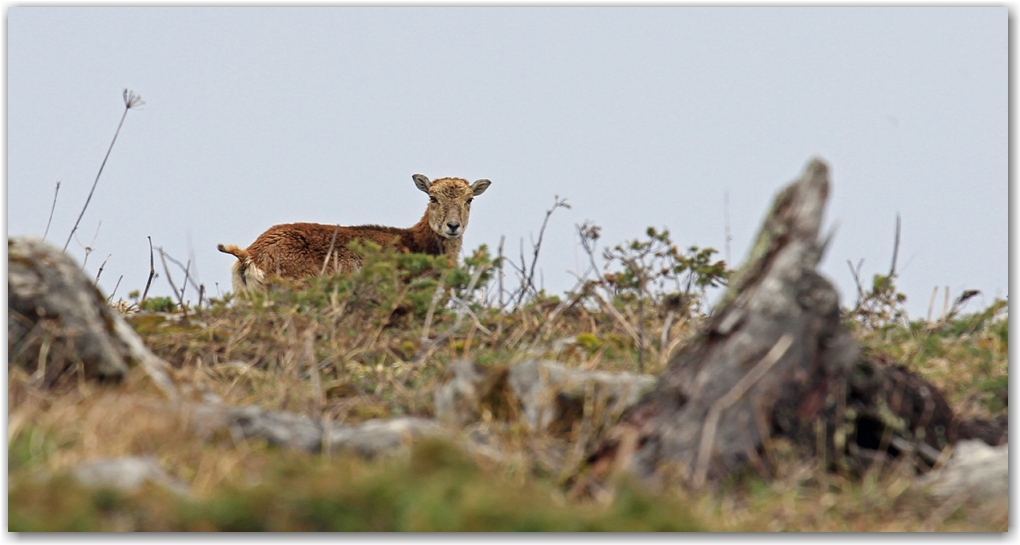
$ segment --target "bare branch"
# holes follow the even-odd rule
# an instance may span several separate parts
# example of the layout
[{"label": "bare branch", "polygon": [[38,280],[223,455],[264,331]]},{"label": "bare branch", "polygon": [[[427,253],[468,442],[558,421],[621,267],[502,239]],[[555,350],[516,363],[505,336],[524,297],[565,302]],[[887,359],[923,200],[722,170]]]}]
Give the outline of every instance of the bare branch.
[{"label": "bare branch", "polygon": [[178,292],[170,274],[166,261],[166,255],[162,247],[161,247],[159,251],[166,276],[174,294],[177,298],[184,315],[184,322],[187,323],[188,319],[188,314],[182,298],[181,292]]},{"label": "bare branch", "polygon": [[[185,274],[185,284],[190,283],[195,290],[196,291],[200,291],[200,287],[196,283],[193,277],[188,273],[191,269],[191,260],[184,264],[174,258],[168,253],[166,253],[166,258],[179,267]],[[184,291],[182,288],[182,297]]]},{"label": "bare branch", "polygon": [[533,243],[533,256],[529,274],[528,272],[527,283],[534,289],[533,279],[536,265],[545,231],[549,218],[556,209],[561,207],[571,209],[565,198],[561,200],[558,195],[554,196],[555,201],[553,207],[547,210],[542,225],[540,229],[537,243]]}]

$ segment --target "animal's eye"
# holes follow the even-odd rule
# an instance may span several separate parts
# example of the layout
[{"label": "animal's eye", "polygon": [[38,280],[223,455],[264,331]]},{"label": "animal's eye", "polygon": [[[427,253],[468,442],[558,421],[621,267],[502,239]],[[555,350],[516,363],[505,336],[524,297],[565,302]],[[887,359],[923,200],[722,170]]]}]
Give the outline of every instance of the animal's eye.
[{"label": "animal's eye", "polygon": [[430,196],[430,202],[434,204],[438,204],[438,200],[436,197],[432,196]]},{"label": "animal's eye", "polygon": [[473,200],[473,198],[469,198],[466,202],[467,204],[471,204],[471,203]]}]

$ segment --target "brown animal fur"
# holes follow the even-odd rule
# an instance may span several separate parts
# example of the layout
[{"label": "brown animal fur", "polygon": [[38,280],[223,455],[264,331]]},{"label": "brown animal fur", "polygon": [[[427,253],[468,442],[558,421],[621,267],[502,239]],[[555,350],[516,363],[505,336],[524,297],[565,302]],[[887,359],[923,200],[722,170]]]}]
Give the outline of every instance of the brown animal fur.
[{"label": "brown animal fur", "polygon": [[467,226],[472,198],[483,193],[492,182],[483,178],[471,184],[460,178],[444,178],[432,181],[422,174],[415,174],[413,178],[417,187],[430,196],[430,202],[424,215],[418,223],[407,229],[373,225],[353,226],[349,227],[309,223],[294,223],[273,226],[261,235],[245,250],[233,245],[218,244],[218,250],[233,255],[238,259],[232,266],[232,285],[235,293],[264,287],[268,276],[275,275],[291,279],[354,270],[362,266],[362,259],[347,247],[354,240],[371,241],[384,246],[392,246],[406,253],[422,253],[432,255],[446,255],[455,261],[459,255],[464,231]]}]

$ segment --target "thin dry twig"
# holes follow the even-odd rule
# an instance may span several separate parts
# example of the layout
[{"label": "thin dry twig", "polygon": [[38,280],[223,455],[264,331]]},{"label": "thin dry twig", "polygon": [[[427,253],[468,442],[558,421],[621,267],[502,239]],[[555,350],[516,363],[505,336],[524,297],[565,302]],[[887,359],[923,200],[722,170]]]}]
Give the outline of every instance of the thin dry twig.
[{"label": "thin dry twig", "polygon": [[[96,232],[94,234],[93,238],[87,246],[84,246],[85,255],[82,264],[82,270],[84,271],[86,267],[87,261],[92,251],[93,251],[95,242],[98,237],[98,233],[101,227],[102,222],[101,219],[97,226]],[[80,243],[75,236],[77,242]]]},{"label": "thin dry twig", "polygon": [[[190,275],[191,265],[191,259],[188,260],[187,264],[183,264],[174,258],[168,253],[166,253],[166,258],[179,267],[185,274],[185,285],[189,282],[196,291],[202,291],[200,286],[197,285],[192,275]],[[184,289],[182,286],[182,296],[183,298]]]},{"label": "thin dry twig", "polygon": [[773,365],[780,360],[792,344],[793,338],[788,332],[782,336],[759,363],[740,379],[726,394],[715,401],[709,411],[702,429],[701,438],[693,478],[694,488],[701,488],[705,482],[712,450],[715,442],[715,434],[722,411],[726,410],[742,398],[750,388],[766,375]]},{"label": "thin dry twig", "polygon": [[864,288],[863,287],[860,280],[860,270],[864,261],[863,259],[859,260],[856,269],[851,261],[848,258],[847,262],[856,285],[858,296],[856,307],[858,310],[865,298]]},{"label": "thin dry twig", "polygon": [[731,265],[730,244],[732,238],[730,228],[729,205],[729,195],[727,189],[724,193],[724,211],[725,233],[725,241],[726,263]]},{"label": "thin dry twig", "polygon": [[930,327],[932,325],[932,321],[934,306],[937,299],[938,286],[934,286],[931,298],[927,315],[927,323]]},{"label": "thin dry twig", "polygon": [[498,269],[499,293],[499,308],[502,313],[504,307],[504,267],[503,263],[505,258],[504,257],[503,251],[505,235],[501,235],[500,243],[498,249],[497,265]]},{"label": "thin dry twig", "polygon": [[921,526],[920,531],[925,532],[932,532],[961,506],[970,498],[970,492],[966,489],[961,489],[950,496],[940,505],[935,509],[931,513]]},{"label": "thin dry twig", "polygon": [[[334,247],[338,232],[340,226],[337,224],[334,230],[329,248],[325,258],[319,275],[324,275],[326,271],[330,257],[333,253]],[[333,272],[339,272],[338,270]]]},{"label": "thin dry twig", "polygon": [[113,290],[110,295],[107,299],[106,302],[108,303],[112,301],[119,286],[123,278],[123,274],[122,276],[121,274],[117,281]]},{"label": "thin dry twig", "polygon": [[[534,285],[534,275],[542,242],[549,218],[558,207],[570,209],[571,207],[567,202],[565,198],[561,199],[558,195],[554,196],[555,201],[553,206],[547,210],[539,234],[537,242],[532,241],[533,253],[531,265],[526,277],[522,279],[523,284],[529,288],[532,293],[538,293]],[[523,288],[519,293],[517,300],[519,306],[522,302],[524,297],[529,290]],[[525,263],[523,253],[523,239],[521,242],[521,272],[524,273]]]},{"label": "thin dry twig", "polygon": [[124,89],[123,96],[125,108],[110,145],[103,160],[85,203],[65,243],[63,250],[66,250],[79,225],[82,218],[90,202],[102,172],[109,157],[127,114],[130,109],[145,104],[140,96],[136,95],[131,91]]},{"label": "thin dry twig", "polygon": [[141,298],[139,302],[139,308],[146,299],[152,281],[155,275],[154,263],[153,248],[151,238],[151,236],[147,236],[150,248],[150,269],[147,281]]},{"label": "thin dry twig", "polygon": [[894,245],[892,260],[888,276],[890,279],[894,277],[896,273],[896,267],[900,243],[901,221],[900,213],[897,213],[896,218],[896,225]]},{"label": "thin dry twig", "polygon": [[943,323],[945,323],[949,315],[950,286],[946,285],[944,293],[944,305],[942,317],[940,321]]},{"label": "thin dry twig", "polygon": [[177,298],[184,315],[184,322],[187,323],[188,319],[188,314],[182,298],[181,292],[178,291],[171,277],[166,261],[166,256],[162,246],[159,251],[166,276],[174,294]]},{"label": "thin dry twig", "polygon": [[96,278],[94,282],[94,284],[98,286],[99,279],[103,271],[108,260],[112,255],[113,254],[108,254],[108,256],[102,263],[98,270]]},{"label": "thin dry twig", "polygon": [[321,419],[325,402],[319,370],[316,359],[313,341],[316,335],[315,326],[308,328],[304,333],[302,359],[307,363],[310,379],[309,383],[311,398],[310,416],[315,421],[320,421]]},{"label": "thin dry twig", "polygon": [[447,275],[447,271],[445,270],[441,273],[437,287],[430,302],[430,305],[426,315],[423,328],[423,332],[421,338],[421,342],[424,343],[428,341],[428,335],[435,309],[445,289],[445,282]]},{"label": "thin dry twig", "polygon": [[665,360],[668,356],[667,349],[670,329],[675,315],[675,310],[669,310],[663,324],[660,340],[660,347],[659,352],[660,360],[660,364],[664,364]]},{"label": "thin dry twig", "polygon": [[54,196],[48,221],[43,235],[43,239],[45,240],[49,230],[54,212],[57,200],[57,196],[59,192],[60,185],[61,181],[57,181]]},{"label": "thin dry twig", "polygon": [[614,307],[612,303],[605,300],[597,293],[593,291],[592,294],[600,305],[604,309],[609,313],[634,340],[636,343],[640,343],[639,334],[620,312]]},{"label": "thin dry twig", "polygon": [[525,353],[530,354],[534,352],[538,344],[544,340],[554,323],[565,309],[578,303],[585,293],[583,289],[589,270],[579,277],[572,292],[576,295],[561,302],[544,321],[542,327]]},{"label": "thin dry twig", "polygon": [[[415,367],[436,347],[447,340],[459,330],[463,321],[464,314],[469,314],[473,320],[473,325],[488,334],[492,334],[489,330],[481,326],[480,322],[468,306],[466,302],[454,297],[450,298],[458,304],[458,308],[455,312],[455,320],[452,326],[434,339],[430,340],[423,336],[419,350],[413,359],[408,369]],[[477,269],[470,280],[465,293],[471,294],[480,277],[489,267],[484,265]],[[431,320],[430,315],[426,319]]]}]

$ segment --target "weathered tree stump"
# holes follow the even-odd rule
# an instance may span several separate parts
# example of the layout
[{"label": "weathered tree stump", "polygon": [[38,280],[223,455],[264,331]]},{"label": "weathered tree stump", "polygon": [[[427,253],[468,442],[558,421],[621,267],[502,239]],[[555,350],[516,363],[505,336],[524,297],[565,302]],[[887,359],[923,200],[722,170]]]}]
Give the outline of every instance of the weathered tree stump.
[{"label": "weathered tree stump", "polygon": [[751,467],[766,478],[771,472],[767,447],[771,437],[785,437],[805,455],[820,455],[851,470],[866,469],[879,451],[893,455],[907,451],[932,464],[946,445],[956,441],[958,425],[948,405],[936,388],[911,371],[883,360],[880,355],[862,354],[857,342],[841,323],[838,294],[831,283],[815,270],[827,243],[818,236],[829,188],[827,165],[812,159],[802,176],[778,193],[744,265],[735,274],[704,329],[695,340],[673,358],[653,389],[607,433],[589,458],[588,473],[577,480],[579,493],[588,485],[596,485],[616,470],[626,470],[652,482],[671,475],[696,488]]}]

